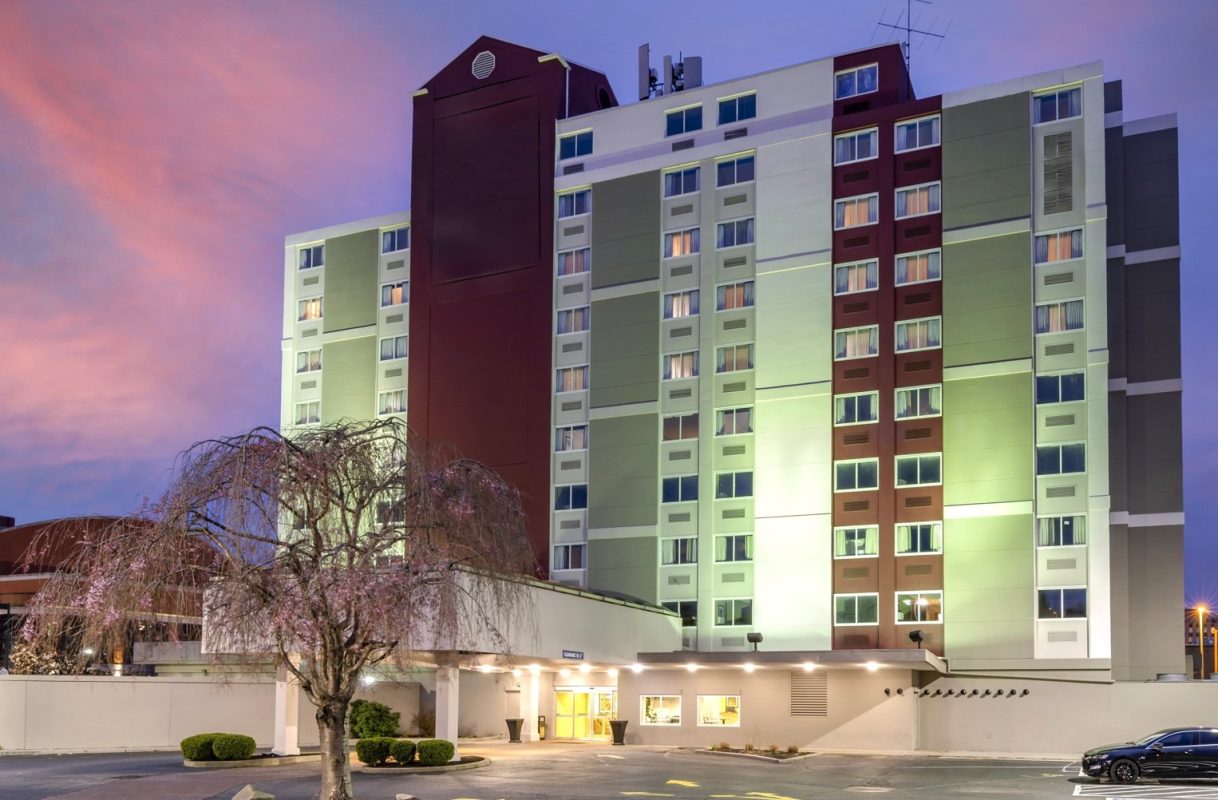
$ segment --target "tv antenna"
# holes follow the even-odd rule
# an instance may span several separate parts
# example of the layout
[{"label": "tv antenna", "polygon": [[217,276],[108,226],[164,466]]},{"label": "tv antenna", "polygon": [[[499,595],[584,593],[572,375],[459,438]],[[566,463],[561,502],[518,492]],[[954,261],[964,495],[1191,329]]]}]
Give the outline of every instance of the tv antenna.
[{"label": "tv antenna", "polygon": [[[911,35],[917,33],[923,37],[920,41],[920,45],[926,42],[927,37],[937,39],[936,52],[939,45],[946,38],[947,28],[945,28],[943,33],[936,33],[933,29],[937,20],[937,16],[931,21],[930,30],[916,28],[917,22],[912,16],[913,0],[906,0],[906,9],[899,13],[895,23],[883,22],[883,16],[876,26],[889,29],[894,33],[901,32],[905,34],[903,46],[907,67],[907,71],[911,71]],[[915,0],[920,4],[928,6],[932,5],[931,0]]]}]

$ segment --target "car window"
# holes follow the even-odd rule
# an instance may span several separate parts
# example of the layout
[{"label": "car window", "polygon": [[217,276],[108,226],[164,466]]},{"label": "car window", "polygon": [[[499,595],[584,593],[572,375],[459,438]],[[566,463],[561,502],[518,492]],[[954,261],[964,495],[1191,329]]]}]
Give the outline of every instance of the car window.
[{"label": "car window", "polygon": [[1194,744],[1196,737],[1196,731],[1183,731],[1165,737],[1158,742],[1165,747],[1171,747],[1188,746]]},{"label": "car window", "polygon": [[1203,730],[1198,732],[1198,745],[1218,745],[1218,729],[1211,729],[1209,730]]},{"label": "car window", "polygon": [[1161,736],[1171,731],[1173,729],[1162,729],[1135,741],[1135,744],[1142,746],[1146,746],[1157,740]]}]

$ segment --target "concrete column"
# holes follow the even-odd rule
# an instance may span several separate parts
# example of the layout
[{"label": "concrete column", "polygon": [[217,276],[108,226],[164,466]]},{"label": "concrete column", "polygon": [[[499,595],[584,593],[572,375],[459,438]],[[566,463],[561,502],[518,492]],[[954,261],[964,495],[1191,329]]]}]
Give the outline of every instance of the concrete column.
[{"label": "concrete column", "polygon": [[301,753],[299,745],[299,688],[297,678],[284,667],[278,667],[276,676],[275,697],[275,720],[273,753],[282,756],[297,755]]},{"label": "concrete column", "polygon": [[537,721],[539,714],[541,685],[539,672],[529,671],[527,675],[525,703],[523,703],[526,722],[524,726],[525,734],[521,738],[526,741],[539,741],[539,733],[537,729]]},{"label": "concrete column", "polygon": [[457,747],[458,731],[459,685],[460,679],[458,666],[437,665],[435,674],[436,688],[435,713],[436,720],[435,733],[437,738],[449,740],[454,744],[454,761],[460,758]]}]

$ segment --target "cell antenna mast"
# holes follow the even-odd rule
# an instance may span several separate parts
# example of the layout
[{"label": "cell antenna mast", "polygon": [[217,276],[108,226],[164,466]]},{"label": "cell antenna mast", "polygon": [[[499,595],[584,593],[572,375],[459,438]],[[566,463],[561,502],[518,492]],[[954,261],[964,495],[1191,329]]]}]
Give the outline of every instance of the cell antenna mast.
[{"label": "cell antenna mast", "polygon": [[925,42],[928,37],[938,40],[935,49],[941,41],[946,38],[946,28],[942,34],[933,31],[937,17],[930,25],[931,30],[926,30],[915,27],[916,23],[912,16],[913,1],[925,5],[931,5],[930,0],[906,0],[906,9],[899,14],[895,23],[884,22],[883,18],[877,23],[877,27],[890,29],[893,33],[904,32],[903,48],[908,71],[911,69],[911,35],[917,33],[923,37],[920,44]]}]

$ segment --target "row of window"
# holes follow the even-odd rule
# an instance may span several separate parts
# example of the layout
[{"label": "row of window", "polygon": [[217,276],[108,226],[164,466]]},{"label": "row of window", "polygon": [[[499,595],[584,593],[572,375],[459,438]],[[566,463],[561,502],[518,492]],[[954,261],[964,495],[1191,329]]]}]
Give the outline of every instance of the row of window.
[{"label": "row of window", "polygon": [[[716,311],[726,311],[752,307],[755,305],[755,283],[751,280],[721,284],[716,287]],[[700,312],[700,289],[690,289],[667,293],[662,297],[663,307],[662,311],[664,319],[679,319],[697,316]]]},{"label": "row of window", "polygon": [[[750,407],[731,409],[724,409],[716,412],[717,422],[715,436],[725,436],[751,433],[753,429],[752,417],[754,410]],[[699,431],[699,414],[694,412],[690,414],[664,417],[662,423],[662,441],[672,441],[696,439]],[[555,436],[555,452],[583,451],[589,448],[588,424],[557,426]]]},{"label": "row of window", "polygon": [[[943,622],[943,604],[942,591],[918,591],[914,592],[896,592],[894,598],[895,620],[896,624],[909,624],[913,623],[936,624]],[[851,594],[837,594],[833,595],[834,623],[838,627],[878,625],[879,593],[855,593]]]},{"label": "row of window", "polygon": [[[721,188],[755,181],[755,154],[724,157],[716,160],[716,187]],[[679,167],[662,174],[662,189],[664,198],[668,198],[697,193],[701,188],[701,166]],[[560,193],[557,198],[557,216],[561,219],[590,213],[592,204],[592,192],[589,187]]]},{"label": "row of window", "polygon": [[[383,391],[378,393],[377,412],[379,416],[407,413],[407,404],[406,389]],[[316,425],[320,423],[320,400],[297,402],[294,407],[293,421],[296,426]]]},{"label": "row of window", "polygon": [[[753,473],[748,471],[719,473],[715,475],[715,499],[728,499],[749,497],[753,496]],[[694,501],[698,499],[698,474],[665,477],[661,479],[661,503],[669,503]]]},{"label": "row of window", "polygon": [[[382,337],[380,341],[379,361],[389,361],[408,357],[408,336],[405,335]],[[322,350],[318,348],[297,352],[296,357],[296,373],[319,372],[322,368]]]},{"label": "row of window", "polygon": [[[380,307],[385,308],[409,304],[409,281],[404,281],[382,284],[380,291]],[[303,322],[323,319],[324,298],[320,296],[300,298],[298,302],[297,322]]]},{"label": "row of window", "polygon": [[[386,254],[410,249],[410,226],[404,226],[381,231],[381,253]],[[303,270],[323,267],[325,262],[325,247],[323,243],[298,247],[298,269]]]},{"label": "row of window", "polygon": [[[904,285],[941,280],[941,249],[930,250],[897,255],[895,261],[895,285]],[[874,290],[878,289],[878,259],[834,265],[834,294],[839,295]]]},{"label": "row of window", "polygon": [[[1041,548],[1081,546],[1086,544],[1086,517],[1081,515],[1059,515],[1042,517],[1036,520],[1036,545]],[[925,554],[942,552],[942,522],[899,523],[895,527],[895,551],[897,555]],[[834,559],[877,557],[879,550],[879,528],[875,525],[866,525],[834,528]]]},{"label": "row of window", "polygon": [[[752,244],[755,240],[755,220],[751,217],[719,222],[716,227],[716,248],[721,249]],[[683,257],[700,253],[700,227],[694,227],[665,233],[663,239],[663,258]]]},{"label": "row of window", "polygon": [[[895,348],[897,352],[904,352],[941,348],[942,322],[940,316],[897,322],[895,326]],[[878,355],[878,325],[834,330],[834,360],[843,360],[868,357]]]},{"label": "row of window", "polygon": [[[938,181],[915,186],[900,188],[895,191],[895,219],[902,219],[938,213],[941,211],[941,185]],[[873,193],[834,201],[834,229],[839,230],[878,223],[878,194]]]},{"label": "row of window", "polygon": [[[697,727],[740,727],[740,695],[696,695]],[[683,699],[681,695],[641,695],[640,700],[640,724],[644,726],[665,726],[676,727],[682,724],[681,708]]]},{"label": "row of window", "polygon": [[[928,116],[897,122],[894,127],[895,137],[894,150],[899,153],[940,145],[940,116],[936,114]],[[878,128],[873,127],[834,136],[834,164],[839,165],[878,158]]]},{"label": "row of window", "polygon": [[[1086,473],[1085,443],[1038,445],[1036,449],[1036,475],[1043,476]],[[917,454],[895,456],[896,487],[900,488],[913,486],[936,485],[942,483],[941,454]],[[834,461],[834,492],[873,490],[878,489],[878,458]]]},{"label": "row of window", "polygon": [[[733,124],[756,117],[756,92],[745,94],[718,100],[718,125]],[[703,106],[699,104],[665,112],[665,136],[668,137],[695,132],[703,128]],[[584,157],[592,154],[594,143],[593,130],[584,130],[561,135],[558,140],[558,157],[560,161]]]},{"label": "row of window", "polygon": [[[750,370],[754,368],[754,345],[749,343],[722,346],[716,349],[715,373],[720,374]],[[661,355],[662,379],[666,381],[694,378],[700,375],[700,354],[697,350]],[[555,372],[555,393],[584,391],[590,388],[588,364],[557,368]]]}]

